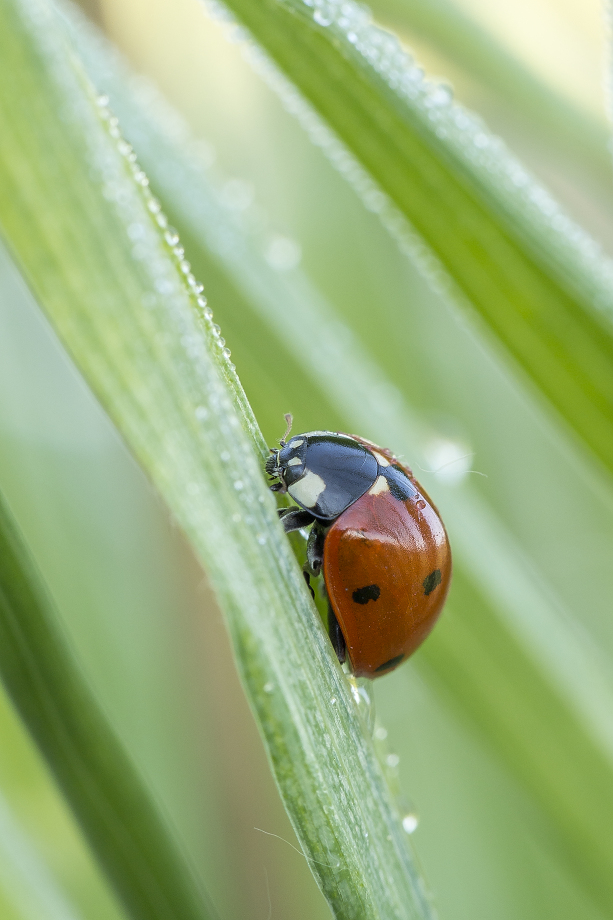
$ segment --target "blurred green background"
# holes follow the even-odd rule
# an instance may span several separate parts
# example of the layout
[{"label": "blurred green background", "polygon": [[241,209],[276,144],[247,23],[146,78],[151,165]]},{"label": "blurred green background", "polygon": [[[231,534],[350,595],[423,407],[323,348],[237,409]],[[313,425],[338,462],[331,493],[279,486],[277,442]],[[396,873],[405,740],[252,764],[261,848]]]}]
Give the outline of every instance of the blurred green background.
[{"label": "blurred green background", "polygon": [[[613,651],[613,497],[609,483],[486,334],[434,292],[243,58],[240,43],[229,41],[196,0],[107,0],[83,5],[139,72],[152,79],[197,137],[224,206],[247,227],[267,264],[279,273],[301,270],[329,310],[339,336],[349,329],[393,382],[426,430],[426,455],[434,476],[427,486],[444,511],[446,490],[461,489],[468,479],[561,618],[598,649],[609,675]],[[0,259],[0,480],[61,610],[89,681],[199,867],[222,918],[323,918],[330,914],[295,843],[233,665],[221,616],[187,544],[58,343],[3,248]],[[517,773],[464,703],[460,707],[421,651],[408,665],[376,684],[376,707],[403,794],[420,815],[414,842],[442,920],[603,917],[568,867],[558,841]],[[613,186],[609,162],[604,85],[605,32],[596,0],[435,3],[377,0],[373,13],[411,48],[428,73],[450,80],[460,101],[478,112],[607,250],[613,250]],[[57,917],[117,918],[123,915],[8,700],[1,698],[0,915],[3,919]],[[329,378],[317,385],[296,356],[301,347],[250,307],[202,250],[170,200],[164,200],[224,335],[251,404],[270,445],[282,435],[284,411],[295,413],[295,431],[348,426]],[[439,626],[441,649],[473,596],[458,590]],[[32,877],[32,864],[41,884],[34,889],[19,880]],[[539,743],[526,719],[526,745]]]}]

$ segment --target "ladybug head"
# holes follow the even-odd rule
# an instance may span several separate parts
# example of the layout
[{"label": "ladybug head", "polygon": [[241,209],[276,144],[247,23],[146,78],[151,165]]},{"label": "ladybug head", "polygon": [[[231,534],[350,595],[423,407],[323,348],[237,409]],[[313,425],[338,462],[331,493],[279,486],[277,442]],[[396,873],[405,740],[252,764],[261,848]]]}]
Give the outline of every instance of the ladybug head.
[{"label": "ladybug head", "polygon": [[266,472],[271,476],[279,478],[286,487],[303,477],[305,470],[306,438],[294,438],[287,445],[282,442],[281,450],[271,450],[271,456],[266,460],[265,465]]},{"label": "ladybug head", "polygon": [[265,462],[265,469],[267,474],[276,478],[280,477],[281,471],[279,464],[279,458],[280,450],[270,449],[270,455]]}]

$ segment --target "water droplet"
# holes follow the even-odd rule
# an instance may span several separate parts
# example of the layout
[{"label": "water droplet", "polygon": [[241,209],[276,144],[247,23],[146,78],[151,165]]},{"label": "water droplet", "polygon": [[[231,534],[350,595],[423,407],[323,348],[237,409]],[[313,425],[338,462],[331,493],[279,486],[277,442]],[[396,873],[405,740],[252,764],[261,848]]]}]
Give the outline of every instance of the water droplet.
[{"label": "water droplet", "polygon": [[258,534],[256,539],[259,545],[266,545],[267,541],[267,537],[263,534]]},{"label": "water droplet", "polygon": [[416,814],[411,812],[404,815],[402,819],[402,824],[403,828],[407,834],[412,834],[417,828],[419,823],[419,819]]},{"label": "water droplet", "polygon": [[213,316],[213,310],[209,307],[208,306],[204,308],[204,315],[206,319],[211,320]]},{"label": "water droplet", "polygon": [[452,102],[453,96],[453,91],[451,86],[441,83],[433,88],[427,97],[426,104],[432,106],[443,106],[448,105]]},{"label": "water droplet", "polygon": [[454,123],[460,130],[465,131],[469,127],[471,123],[468,113],[461,107],[456,110],[454,118]]},{"label": "water droplet", "polygon": [[371,732],[374,728],[375,715],[374,698],[372,695],[372,687],[369,686],[370,682],[363,678],[356,678],[351,675],[348,679],[351,691],[354,701],[358,707],[358,711]]},{"label": "water droplet", "polygon": [[173,248],[173,252],[179,261],[183,260],[184,255],[185,251],[183,247],[179,245],[178,245],[174,247]]},{"label": "water droplet", "polygon": [[272,238],[266,248],[264,255],[269,265],[277,271],[288,271],[296,267],[300,263],[302,254],[301,248],[297,242],[290,238],[278,235]]},{"label": "water droplet", "polygon": [[386,764],[389,768],[394,769],[398,767],[400,760],[399,754],[391,753],[386,756]]},{"label": "water droplet", "polygon": [[275,688],[275,686],[272,682],[268,682],[264,684],[263,689],[265,693],[269,694],[273,692]]},{"label": "water droplet", "polygon": [[168,220],[166,216],[163,212],[159,212],[156,216],[156,222],[159,227],[165,229],[168,224]]},{"label": "water droplet", "polygon": [[180,262],[180,269],[183,273],[187,275],[189,273],[191,268],[191,264],[186,260],[184,260]]},{"label": "water droplet", "polygon": [[235,480],[234,482],[234,486],[235,490],[240,491],[242,491],[244,487],[244,484],[242,480]]},{"label": "water droplet", "polygon": [[177,231],[172,227],[168,227],[164,236],[166,242],[169,246],[174,247],[179,241],[179,235]]},{"label": "water droplet", "polygon": [[226,346],[223,350],[223,354],[225,358],[230,358],[231,354],[231,350],[227,347]]},{"label": "water droplet", "polygon": [[337,701],[336,697],[332,697],[330,700],[330,704],[333,705],[335,705]]},{"label": "water droplet", "polygon": [[426,507],[426,502],[422,499],[420,499],[416,501],[416,507],[421,511],[423,511]]},{"label": "water droplet", "polygon": [[137,183],[145,188],[149,185],[149,181],[146,175],[142,170],[138,169],[134,174],[134,178]]},{"label": "water droplet", "polygon": [[374,733],[374,737],[379,741],[383,741],[388,737],[388,732],[386,728],[382,726],[377,726]]},{"label": "water droplet", "polygon": [[214,336],[219,336],[221,331],[221,327],[217,324],[213,324],[212,330],[213,329]]},{"label": "water droplet", "polygon": [[425,451],[426,459],[436,478],[451,485],[458,484],[466,478],[472,462],[473,454],[467,444],[443,437],[433,438],[426,446]]},{"label": "water droplet", "polygon": [[160,212],[161,208],[161,203],[155,197],[151,196],[148,202],[148,208],[151,213],[156,214]]},{"label": "water droplet", "polygon": [[102,94],[97,97],[97,104],[100,108],[104,108],[108,107],[109,103],[109,99],[108,95]]},{"label": "water droplet", "polygon": [[322,9],[316,9],[313,15],[313,18],[316,23],[324,27],[331,25],[333,19],[331,14],[326,11]]},{"label": "water droplet", "polygon": [[231,454],[227,451],[223,451],[220,455],[220,459],[224,462],[228,462],[230,459]]},{"label": "water droplet", "polygon": [[128,230],[128,234],[129,238],[133,241],[137,241],[142,239],[145,235],[145,229],[142,223],[135,222],[129,225]]}]

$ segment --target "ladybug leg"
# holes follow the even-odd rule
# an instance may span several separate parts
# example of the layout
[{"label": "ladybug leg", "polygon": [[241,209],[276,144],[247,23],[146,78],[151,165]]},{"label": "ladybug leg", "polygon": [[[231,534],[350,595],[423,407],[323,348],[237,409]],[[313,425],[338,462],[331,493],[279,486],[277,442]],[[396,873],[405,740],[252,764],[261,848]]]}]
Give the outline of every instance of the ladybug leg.
[{"label": "ladybug leg", "polygon": [[319,576],[323,562],[323,555],[325,535],[326,531],[320,522],[315,521],[308,538],[307,545],[307,552],[305,569],[311,574],[315,576]]},{"label": "ladybug leg", "polygon": [[[326,533],[326,529],[320,522],[316,521],[311,529],[307,545],[307,558],[304,569],[305,579],[313,597],[314,593],[310,583],[310,575],[318,576],[321,572],[323,561],[324,544]],[[346,656],[346,648],[344,638],[335,615],[328,599],[328,633],[334,649],[340,663],[344,663]]]},{"label": "ladybug leg", "polygon": [[[303,528],[312,524],[316,520],[311,513],[305,510],[293,507],[289,508],[279,509],[278,513],[286,534]],[[314,600],[315,597],[314,591],[310,581],[310,577],[311,573],[319,575],[319,571],[315,572],[308,561],[309,554],[308,547],[311,542],[311,535],[309,535],[309,540],[307,546],[307,562],[303,570],[303,574],[308,588]],[[321,568],[321,561],[318,567]]]},{"label": "ladybug leg", "polygon": [[328,631],[331,642],[336,653],[340,664],[344,663],[346,659],[346,647],[345,640],[330,602],[328,600]]},{"label": "ladybug leg", "polygon": [[305,580],[313,599],[315,599],[315,594],[311,582],[311,575],[316,577],[320,574],[323,561],[323,542],[325,533],[319,523],[315,521],[308,537],[306,559],[303,569],[303,573]]},{"label": "ladybug leg", "polygon": [[303,569],[303,574],[305,581],[314,601],[315,599],[315,593],[310,581],[310,574],[307,570]]},{"label": "ladybug leg", "polygon": [[303,569],[305,580],[314,600],[315,598],[314,591],[310,580],[312,575],[316,577],[320,574],[323,561],[323,545],[325,533],[320,523],[315,521],[308,537],[306,559]]},{"label": "ladybug leg", "polygon": [[286,534],[306,527],[313,523],[315,519],[311,513],[302,509],[291,507],[277,510]]}]

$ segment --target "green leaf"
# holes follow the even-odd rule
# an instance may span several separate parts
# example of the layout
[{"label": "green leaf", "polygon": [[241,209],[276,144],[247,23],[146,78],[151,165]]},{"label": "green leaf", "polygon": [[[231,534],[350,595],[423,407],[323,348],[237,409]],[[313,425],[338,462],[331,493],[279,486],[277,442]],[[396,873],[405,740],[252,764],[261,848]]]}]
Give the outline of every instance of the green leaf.
[{"label": "green leaf", "polygon": [[[611,267],[594,243],[565,217],[552,200],[474,117],[450,101],[449,89],[429,84],[391,35],[371,26],[364,9],[344,0],[312,5],[300,0],[228,0],[227,5],[352,153],[344,152],[332,136],[316,125],[316,117],[265,61],[260,68],[342,171],[362,190],[367,203],[408,247],[418,248],[410,233],[414,230],[437,261],[426,268],[435,276],[442,266],[448,278],[440,278],[477,317],[485,331],[507,350],[534,388],[556,408],[560,417],[608,469],[613,472],[613,341],[611,322],[613,295]],[[392,206],[361,174],[351,153],[392,202]],[[409,224],[407,230],[396,208]]]},{"label": "green leaf", "polygon": [[216,916],[204,893],[200,890],[152,802],[142,780],[126,756],[92,696],[64,640],[54,606],[25,547],[6,502],[0,496],[0,670],[4,684],[51,767],[99,859],[133,917],[140,918],[205,920]]},{"label": "green leaf", "polygon": [[406,33],[446,57],[469,80],[478,82],[480,93],[490,94],[488,109],[494,108],[496,101],[504,100],[503,119],[512,121],[512,128],[534,141],[537,137],[540,145],[547,150],[548,159],[557,157],[581,175],[581,182],[588,182],[596,194],[602,196],[610,182],[610,158],[607,152],[607,133],[605,124],[557,92],[528,69],[496,38],[449,0],[377,0],[371,5],[376,18],[397,33]]},{"label": "green leaf", "polygon": [[[269,754],[285,804],[320,884],[337,915],[346,918],[431,917],[432,912],[397,813],[345,679],[336,662],[281,527],[261,470],[264,446],[241,389],[178,244],[105,103],[95,99],[49,8],[44,3],[3,1],[0,7],[0,54],[14,81],[0,86],[0,120],[3,142],[0,154],[0,226],[26,278],[77,363],[188,536],[208,572],[227,617],[242,676],[267,743]],[[29,686],[17,686],[32,721]],[[65,703],[78,709],[77,690],[73,686]],[[96,726],[90,743],[98,743]],[[24,631],[24,643],[35,639]],[[64,749],[53,756],[66,759]]]}]

